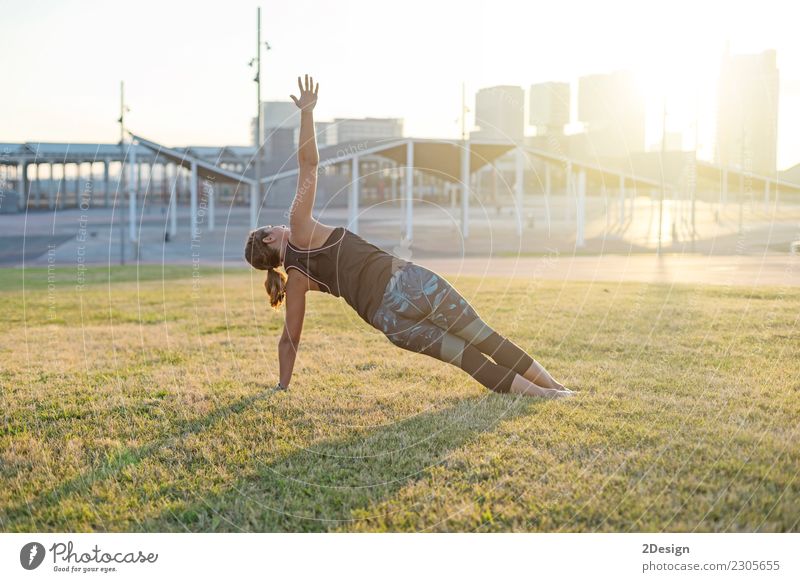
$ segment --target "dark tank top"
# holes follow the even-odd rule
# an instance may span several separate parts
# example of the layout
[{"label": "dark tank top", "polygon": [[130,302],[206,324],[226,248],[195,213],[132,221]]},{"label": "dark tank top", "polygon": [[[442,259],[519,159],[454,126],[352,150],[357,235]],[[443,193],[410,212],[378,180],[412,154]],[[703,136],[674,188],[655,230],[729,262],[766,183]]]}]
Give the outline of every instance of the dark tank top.
[{"label": "dark tank top", "polygon": [[358,313],[360,317],[369,323],[382,300],[387,284],[393,273],[408,262],[381,249],[343,227],[336,227],[323,245],[315,249],[303,250],[288,242],[284,259],[284,270],[296,269],[318,284],[321,290],[337,297],[342,297]]}]

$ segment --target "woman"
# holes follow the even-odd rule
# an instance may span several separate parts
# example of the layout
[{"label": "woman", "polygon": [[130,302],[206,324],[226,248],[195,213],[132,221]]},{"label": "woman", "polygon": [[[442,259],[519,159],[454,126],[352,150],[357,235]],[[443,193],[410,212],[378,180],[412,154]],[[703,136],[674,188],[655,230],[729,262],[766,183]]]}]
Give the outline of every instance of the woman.
[{"label": "woman", "polygon": [[[319,157],[315,137],[313,111],[317,101],[318,86],[306,75],[304,84],[299,77],[300,97],[291,96],[301,113],[298,159],[299,166],[298,189],[290,210],[290,225],[262,227],[251,232],[245,246],[245,257],[254,268],[268,271],[265,285],[272,307],[277,308],[286,300],[285,326],[279,344],[280,389],[287,389],[290,383],[304,320],[307,291],[321,291],[343,298],[366,321],[384,333],[392,343],[402,348],[434,357],[460,367],[489,389],[498,392],[560,398],[573,394],[519,347],[490,328],[463,297],[442,277],[425,268],[383,251],[343,227],[332,227],[316,221],[312,215],[317,182]],[[276,269],[284,266],[287,275]]]}]

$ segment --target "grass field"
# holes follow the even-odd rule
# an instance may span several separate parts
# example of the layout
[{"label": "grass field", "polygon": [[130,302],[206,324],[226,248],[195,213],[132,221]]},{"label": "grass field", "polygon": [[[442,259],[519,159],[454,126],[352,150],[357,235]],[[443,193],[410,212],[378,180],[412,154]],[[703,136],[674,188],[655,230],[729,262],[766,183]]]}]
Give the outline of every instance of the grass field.
[{"label": "grass field", "polygon": [[0,271],[0,378],[3,418],[0,427],[0,531],[422,531],[797,531],[800,518],[800,340],[800,289],[762,289],[451,279],[488,322],[526,348],[579,396],[564,401],[543,401],[489,393],[461,371],[429,358],[397,349],[339,300],[317,293],[310,298],[301,351],[290,391],[275,393],[269,389],[277,379],[277,341],[283,317],[267,309],[259,273],[152,267],[88,271],[79,288],[75,270],[25,271],[13,270]]}]

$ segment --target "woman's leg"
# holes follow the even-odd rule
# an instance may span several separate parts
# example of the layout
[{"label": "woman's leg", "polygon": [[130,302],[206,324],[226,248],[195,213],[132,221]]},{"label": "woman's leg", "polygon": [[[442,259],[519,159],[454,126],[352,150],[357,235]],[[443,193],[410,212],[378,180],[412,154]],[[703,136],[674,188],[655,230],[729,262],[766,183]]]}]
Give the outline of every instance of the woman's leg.
[{"label": "woman's leg", "polygon": [[539,386],[513,371],[486,358],[478,349],[461,338],[446,331],[424,319],[417,321],[401,317],[391,313],[385,314],[378,313],[377,321],[391,342],[401,348],[417,353],[422,353],[457,366],[468,373],[485,387],[495,392],[521,394],[555,398],[569,395],[569,393],[545,388]]},{"label": "woman's leg", "polygon": [[468,301],[443,277],[419,265],[413,265],[407,276],[400,280],[398,287],[407,303],[405,307],[408,314],[415,313],[424,315],[437,326],[461,338],[495,360],[499,364],[512,370],[526,379],[542,387],[563,390],[564,386],[553,378],[544,367],[513,342],[499,334],[483,321]]}]

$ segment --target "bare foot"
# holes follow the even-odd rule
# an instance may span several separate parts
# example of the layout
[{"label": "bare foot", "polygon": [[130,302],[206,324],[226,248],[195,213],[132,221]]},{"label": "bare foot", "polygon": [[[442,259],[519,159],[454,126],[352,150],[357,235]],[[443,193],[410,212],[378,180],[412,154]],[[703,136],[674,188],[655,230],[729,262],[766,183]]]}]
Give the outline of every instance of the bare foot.
[{"label": "bare foot", "polygon": [[575,395],[573,391],[565,389],[546,388],[533,383],[520,375],[516,375],[512,384],[510,391],[511,393],[553,399],[563,398]]}]

